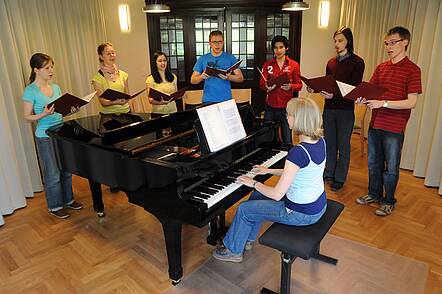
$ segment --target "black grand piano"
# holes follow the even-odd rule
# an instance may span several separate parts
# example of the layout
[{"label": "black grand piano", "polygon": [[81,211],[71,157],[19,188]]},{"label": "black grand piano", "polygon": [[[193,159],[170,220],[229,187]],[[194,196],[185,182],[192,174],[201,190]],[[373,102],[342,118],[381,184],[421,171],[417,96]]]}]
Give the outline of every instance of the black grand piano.
[{"label": "black grand piano", "polygon": [[[209,224],[208,243],[215,245],[225,232],[224,212],[253,189],[235,182],[235,178],[242,174],[250,174],[253,165],[260,164],[267,166],[282,166],[287,152],[278,149],[277,139],[277,125],[256,118],[251,107],[247,105],[238,108],[247,135],[245,138],[216,152],[209,152],[203,143],[196,109],[187,110],[158,118],[152,120],[149,113],[137,114],[101,115],[66,121],[62,125],[47,131],[53,143],[59,167],[64,170],[88,179],[93,200],[93,206],[99,217],[105,215],[101,189],[101,184],[105,184],[125,192],[130,203],[140,206],[158,218],[162,225],[165,238],[169,268],[169,275],[174,285],[180,282],[182,275],[181,252],[181,238],[182,224],[189,224],[199,227]],[[263,181],[269,177],[261,175],[254,178]]]}]

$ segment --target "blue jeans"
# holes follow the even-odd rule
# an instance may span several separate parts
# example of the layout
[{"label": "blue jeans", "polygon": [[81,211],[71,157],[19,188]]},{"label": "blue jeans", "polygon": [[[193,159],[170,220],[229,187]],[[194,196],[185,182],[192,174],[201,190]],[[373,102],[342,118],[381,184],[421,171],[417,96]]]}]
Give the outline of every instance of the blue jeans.
[{"label": "blue jeans", "polygon": [[280,122],[281,126],[282,144],[286,147],[291,147],[292,145],[292,133],[289,127],[286,115],[286,109],[284,108],[274,108],[270,106],[266,105],[265,110],[264,119],[268,121],[273,121]]},{"label": "blue jeans", "polygon": [[[401,157],[401,151],[405,134],[399,133],[394,133],[378,129],[369,128],[368,133],[368,159],[369,179],[368,192],[373,198],[377,199],[383,204],[395,205],[396,201],[394,196],[399,177],[399,168]],[[385,190],[385,198],[383,195]]]},{"label": "blue jeans", "polygon": [[49,138],[36,138],[37,148],[42,165],[45,194],[47,205],[49,211],[56,211],[61,209],[64,205],[68,205],[74,202],[72,187],[72,177],[71,173],[62,171],[58,168],[52,143],[51,143]]},{"label": "blue jeans", "polygon": [[254,191],[248,200],[240,204],[237,210],[233,221],[223,241],[224,245],[234,254],[238,254],[243,252],[247,241],[255,241],[258,235],[261,225],[263,221],[269,221],[284,224],[298,226],[306,226],[317,222],[325,212],[326,208],[325,206],[322,211],[314,215],[308,215],[294,211],[288,212],[283,201],[276,201],[269,198],[256,191]]},{"label": "blue jeans", "polygon": [[354,111],[350,110],[334,109],[329,109],[325,108],[323,114],[323,119],[324,135],[326,143],[327,154],[326,163],[324,174],[324,178],[331,178],[337,182],[344,183],[346,180],[348,172],[350,160],[350,144],[355,118]]}]

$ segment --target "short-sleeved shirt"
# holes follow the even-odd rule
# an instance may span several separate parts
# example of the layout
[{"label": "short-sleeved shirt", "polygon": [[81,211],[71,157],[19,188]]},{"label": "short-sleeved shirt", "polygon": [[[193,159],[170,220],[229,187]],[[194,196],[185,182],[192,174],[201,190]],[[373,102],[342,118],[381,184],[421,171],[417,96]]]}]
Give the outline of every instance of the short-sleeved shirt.
[{"label": "short-sleeved shirt", "polygon": [[[103,91],[109,88],[124,93],[125,89],[125,83],[128,79],[128,74],[120,69],[118,78],[115,82],[108,80],[99,72],[98,72],[93,76],[92,81],[100,85]],[[121,105],[117,105],[103,106],[100,102],[99,107],[99,111],[102,113],[107,114],[122,113],[126,113],[130,112],[130,107],[128,103]]]},{"label": "short-sleeved shirt", "polygon": [[[404,57],[400,62],[393,64],[390,60],[379,65],[378,65],[370,81],[372,83],[386,88],[389,90],[377,99],[379,100],[397,101],[407,99],[407,95],[413,93],[422,93],[421,76],[421,71],[419,67],[408,59],[408,57]],[[379,108],[372,110],[372,116],[370,124],[370,127],[396,133],[404,133],[411,111],[411,109],[401,109]]]},{"label": "short-sleeved shirt", "polygon": [[[55,84],[50,84],[53,93],[51,97],[49,97],[42,93],[39,88],[35,83],[30,83],[25,89],[22,96],[22,100],[32,104],[34,114],[41,114],[44,110],[46,105],[52,102],[61,96],[61,90],[59,86]],[[54,113],[46,116],[38,120],[35,132],[35,136],[39,138],[43,138],[48,137],[46,130],[51,127],[63,123],[63,118],[61,114],[54,112]]]},{"label": "short-sleeved shirt", "polygon": [[[232,98],[231,85],[230,81],[221,79],[221,78],[210,76],[208,79],[204,80],[203,102],[220,102],[228,100]],[[222,54],[218,56],[213,56],[212,53],[208,53],[198,58],[193,70],[199,73],[203,73],[206,67],[210,66],[214,68],[226,70],[237,62],[237,59],[231,54],[226,52],[222,52]]]},{"label": "short-sleeved shirt", "polygon": [[[153,88],[164,93],[169,94],[175,93],[177,90],[177,78],[175,74],[172,74],[174,78],[172,82],[167,82],[156,83],[152,75],[148,76],[146,80],[146,84],[147,88]],[[162,114],[166,114],[173,113],[177,112],[177,107],[175,101],[173,101],[169,103],[164,105],[158,105],[152,104],[152,113]]]}]

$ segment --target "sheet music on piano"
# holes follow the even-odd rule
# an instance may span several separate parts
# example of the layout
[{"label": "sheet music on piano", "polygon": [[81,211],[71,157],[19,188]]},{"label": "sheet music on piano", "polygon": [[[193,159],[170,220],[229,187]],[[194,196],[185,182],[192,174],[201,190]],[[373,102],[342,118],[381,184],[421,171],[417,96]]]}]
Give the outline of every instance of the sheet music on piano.
[{"label": "sheet music on piano", "polygon": [[234,99],[230,99],[230,100],[200,108],[197,109],[198,116],[201,124],[205,139],[206,139],[210,152],[214,152],[230,145],[237,141],[246,137],[246,133]]}]

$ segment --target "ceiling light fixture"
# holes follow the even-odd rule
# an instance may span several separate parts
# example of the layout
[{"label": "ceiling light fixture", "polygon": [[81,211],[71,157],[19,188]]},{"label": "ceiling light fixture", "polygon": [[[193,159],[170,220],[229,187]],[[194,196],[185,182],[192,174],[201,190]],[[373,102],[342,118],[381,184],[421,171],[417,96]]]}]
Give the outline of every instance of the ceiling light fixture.
[{"label": "ceiling light fixture", "polygon": [[309,4],[301,0],[302,1],[298,1],[297,0],[293,1],[290,1],[286,3],[282,6],[282,10],[287,11],[300,11],[309,9]]},{"label": "ceiling light fixture", "polygon": [[170,6],[167,5],[163,3],[160,2],[162,1],[153,0],[155,1],[151,1],[149,2],[153,2],[148,4],[143,8],[143,12],[148,13],[166,13],[171,11]]}]

